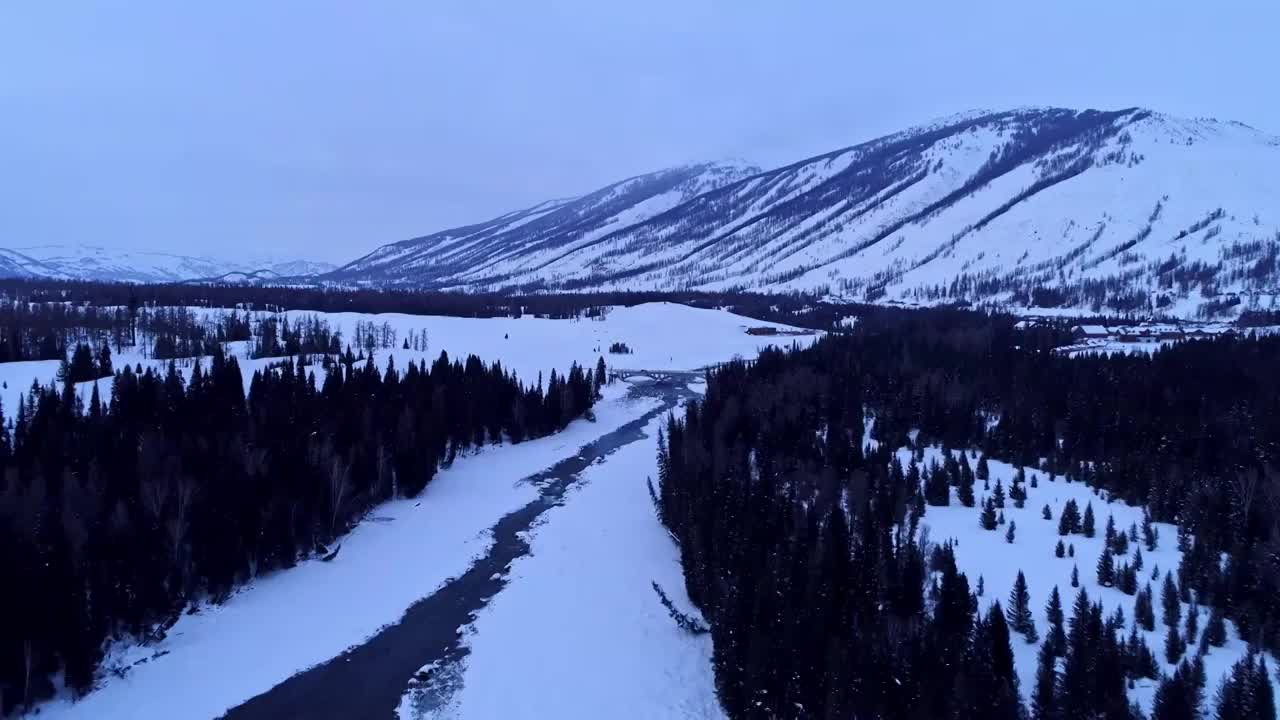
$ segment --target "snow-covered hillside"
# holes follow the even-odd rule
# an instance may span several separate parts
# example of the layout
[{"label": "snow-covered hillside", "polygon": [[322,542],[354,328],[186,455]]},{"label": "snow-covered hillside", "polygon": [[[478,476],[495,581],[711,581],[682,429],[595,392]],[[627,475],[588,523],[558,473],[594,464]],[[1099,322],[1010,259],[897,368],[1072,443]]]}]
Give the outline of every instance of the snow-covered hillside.
[{"label": "snow-covered hillside", "polygon": [[672,212],[701,195],[736,182],[758,172],[758,168],[738,163],[709,163],[665,170],[630,178],[577,198],[552,200],[484,222],[384,246],[324,277],[328,281],[412,285],[425,287],[475,285],[498,283],[555,283],[567,253],[590,258],[599,243],[635,225]]},{"label": "snow-covered hillside", "polygon": [[[1107,500],[1105,492],[1034,468],[1020,468],[991,459],[989,482],[977,481],[975,507],[964,507],[953,488],[949,506],[929,506],[921,523],[934,543],[954,542],[955,562],[974,588],[981,579],[980,609],[984,612],[998,600],[1007,610],[1018,573],[1025,575],[1037,640],[1029,642],[1024,635],[1014,633],[1011,638],[1022,698],[1029,702],[1034,691],[1039,647],[1049,639],[1051,627],[1044,610],[1055,587],[1067,618],[1080,590],[1085,591],[1090,602],[1100,604],[1107,619],[1119,611],[1125,620],[1118,634],[1126,639],[1134,631],[1156,656],[1159,671],[1171,676],[1178,665],[1166,662],[1165,639],[1167,629],[1160,616],[1162,584],[1167,573],[1177,577],[1181,559],[1176,525],[1152,523],[1158,537],[1154,549],[1147,547],[1140,533],[1125,554],[1113,555],[1114,566],[1137,565],[1137,590],[1152,589],[1157,614],[1153,631],[1135,626],[1135,596],[1123,593],[1116,585],[1100,585],[1097,566],[1106,543],[1106,526],[1112,521],[1118,534],[1143,527],[1145,509]],[[1248,653],[1248,643],[1241,639],[1232,622],[1226,619],[1226,641],[1220,648],[1207,643],[1204,661],[1206,682],[1205,695],[1210,704],[1233,664]],[[984,530],[979,523],[983,502],[995,495],[997,484],[1007,497],[1019,469],[1025,474],[1026,501],[1021,509],[1007,499],[1000,511],[1003,521],[993,530]],[[1195,658],[1202,637],[1185,638],[1186,619],[1192,611],[1198,613],[1195,623],[1201,635],[1209,622],[1210,610],[1206,605],[1182,603],[1177,626],[1188,646],[1183,657]],[[1059,536],[1059,520],[1068,502],[1074,502],[1080,512],[1090,511],[1094,520],[1092,536],[1076,533]],[[1159,681],[1143,679],[1129,689],[1129,697],[1149,714]],[[943,460],[941,448],[924,448],[925,465]],[[905,466],[911,459],[910,449],[899,449],[898,458]],[[1066,548],[1063,557],[1056,557],[1056,545],[1061,540]],[[1013,525],[1012,540],[1005,535]],[[976,464],[977,451],[969,462]],[[1050,517],[1042,515],[1047,505]],[[1274,676],[1271,683],[1280,691]]]},{"label": "snow-covered hillside", "polygon": [[960,300],[1134,311],[1156,309],[1185,316],[1234,313],[1252,304],[1270,309],[1280,284],[1280,172],[1280,140],[1239,123],[1183,119],[1139,109],[1106,112],[1049,108],[964,114],[762,173],[749,168],[698,166],[633,178],[578,199],[553,201],[482,223],[388,245],[323,277],[336,283],[458,288],[819,290],[850,299],[931,303]]},{"label": "snow-covered hillside", "polygon": [[164,252],[127,250],[80,244],[76,245],[48,245],[0,249],[0,277],[29,277],[147,283],[170,282],[227,277],[234,273],[249,275],[260,274],[273,279],[321,274],[333,270],[335,266],[329,263],[268,257],[247,257],[231,260]]}]

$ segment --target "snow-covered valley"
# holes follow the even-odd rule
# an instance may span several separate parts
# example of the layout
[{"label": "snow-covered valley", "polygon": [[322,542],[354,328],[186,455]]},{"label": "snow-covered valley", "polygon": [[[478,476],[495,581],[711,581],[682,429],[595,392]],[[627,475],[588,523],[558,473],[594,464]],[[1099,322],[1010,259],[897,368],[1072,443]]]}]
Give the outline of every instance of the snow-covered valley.
[{"label": "snow-covered valley", "polygon": [[[39,718],[106,718],[247,717],[349,717],[351,708],[392,710],[404,693],[406,710],[423,704],[419,669],[431,656],[422,627],[449,640],[437,649],[454,660],[461,640],[460,686],[438,696],[439,711],[461,706],[463,714],[438,717],[546,717],[540,709],[567,717],[597,717],[611,707],[610,698],[632,697],[637,717],[715,717],[717,710],[709,661],[710,639],[690,637],[670,619],[648,584],[657,580],[686,612],[678,555],[651,509],[644,480],[652,473],[656,423],[702,379],[698,368],[750,354],[776,341],[744,332],[763,323],[726,313],[661,303],[613,309],[597,320],[486,319],[347,313],[322,316],[348,338],[357,323],[389,324],[404,338],[425,332],[426,349],[395,347],[373,351],[378,367],[479,353],[530,379],[602,356],[617,367],[683,372],[657,387],[645,376],[606,385],[591,420],[577,420],[561,433],[523,443],[489,446],[462,457],[441,471],[418,497],[379,504],[340,543],[340,553],[329,563],[316,558],[254,579],[221,604],[200,603],[153,642],[120,641],[110,648],[96,689],[79,699],[66,692],[37,707]],[[494,682],[507,687],[517,652],[549,673],[596,673],[589,693],[534,696],[493,691]],[[58,361],[0,363],[4,408],[14,408],[33,382],[53,383]],[[247,392],[251,376],[279,358],[250,358],[248,342],[227,346],[240,361]],[[127,348],[115,362],[163,372],[170,363]],[[361,648],[371,648],[376,675],[331,673],[360,657]],[[86,403],[96,384],[104,402],[112,397],[108,379],[79,383],[78,392]],[[389,643],[412,660],[398,676],[380,643]],[[479,610],[496,597],[490,609],[449,620],[440,603],[457,609],[464,600]],[[486,562],[497,564],[473,586],[467,582]],[[612,343],[626,343],[630,353],[611,356],[605,349]],[[541,681],[525,670],[530,694]],[[516,532],[523,550],[503,545]],[[563,665],[571,656],[584,665],[574,671]],[[178,367],[189,375],[194,360],[182,360]],[[564,634],[570,621],[590,624]],[[350,704],[324,701],[333,692]],[[627,558],[611,568],[607,559]]]}]

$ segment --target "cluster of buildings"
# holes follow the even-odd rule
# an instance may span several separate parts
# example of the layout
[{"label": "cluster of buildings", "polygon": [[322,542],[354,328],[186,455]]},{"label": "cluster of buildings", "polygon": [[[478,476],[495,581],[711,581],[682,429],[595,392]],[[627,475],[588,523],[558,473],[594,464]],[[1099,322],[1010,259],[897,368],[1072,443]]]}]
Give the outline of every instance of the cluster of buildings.
[{"label": "cluster of buildings", "polygon": [[1080,344],[1091,340],[1110,341],[1130,343],[1143,342],[1174,341],[1193,339],[1203,339],[1233,334],[1237,332],[1230,326],[1221,324],[1185,325],[1162,323],[1143,323],[1136,325],[1077,325],[1072,328],[1073,339]]}]

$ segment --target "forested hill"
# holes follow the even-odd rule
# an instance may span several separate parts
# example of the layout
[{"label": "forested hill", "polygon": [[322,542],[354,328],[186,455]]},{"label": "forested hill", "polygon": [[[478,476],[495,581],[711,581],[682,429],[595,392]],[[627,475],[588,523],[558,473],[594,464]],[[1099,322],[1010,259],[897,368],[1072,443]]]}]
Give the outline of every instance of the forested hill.
[{"label": "forested hill", "polygon": [[[392,497],[416,497],[437,471],[466,449],[501,441],[517,443],[554,432],[588,412],[604,379],[603,361],[593,372],[574,365],[564,377],[551,370],[547,384],[524,385],[499,364],[440,355],[434,363],[376,366],[372,355],[308,353],[279,361],[252,375],[247,397],[238,360],[211,342],[212,361],[183,373],[171,362],[166,373],[123,367],[101,383],[112,392],[104,399],[95,385],[88,403],[82,401],[69,374],[62,386],[33,387],[11,412],[11,432],[0,419],[0,576],[11,591],[0,593],[0,715],[53,694],[55,679],[79,694],[92,688],[108,641],[130,638],[146,643],[158,640],[183,612],[204,601],[220,602],[247,580],[335,551],[332,545],[372,507]],[[91,376],[111,372],[109,351],[96,363],[84,351]]]},{"label": "forested hill", "polygon": [[[1065,358],[1051,352],[1053,333],[1018,332],[1010,319],[962,312],[882,313],[865,317],[851,336],[823,338],[811,349],[763,352],[755,362],[733,362],[709,374],[706,398],[670,421],[659,456],[660,516],[679,541],[689,594],[712,625],[718,692],[730,717],[1019,718],[1027,696],[1034,717],[1137,718],[1129,688],[1153,682],[1155,718],[1180,718],[1176,707],[1225,707],[1223,718],[1274,717],[1269,661],[1222,647],[1236,636],[1255,651],[1280,651],[1280,378],[1280,337],[1192,342],[1146,355]],[[957,563],[958,552],[997,527],[1007,542],[986,564],[1034,569],[1092,543],[1102,555],[1057,561],[1082,563],[1044,624],[1026,610],[1026,586],[1011,589],[1009,612],[983,598],[982,574]],[[1057,547],[1022,545],[1004,512],[1021,514],[1023,503],[1060,535]],[[968,508],[960,548],[945,537],[927,543],[924,528],[953,510]],[[1097,532],[1111,503],[1148,508],[1141,523]],[[1039,672],[1018,677],[1012,660],[1021,653],[1011,634],[1040,645]],[[1164,647],[1153,650],[1145,638],[1154,631],[1149,571],[1164,609]],[[1228,680],[1206,676],[1205,665],[1236,657],[1241,658]],[[1141,552],[1157,550],[1181,561],[1162,568],[1143,566]],[[1064,494],[1088,487],[1078,503],[1061,504]],[[1159,523],[1176,523],[1176,532],[1156,538]],[[1000,459],[1022,469],[994,474]],[[1010,587],[987,587],[988,597],[1004,597]],[[1204,697],[1207,680],[1227,695]],[[1101,598],[1120,612],[1103,617]],[[1043,603],[1051,588],[1032,587]]]},{"label": "forested hill", "polygon": [[966,113],[765,171],[739,165],[696,165],[633,178],[575,199],[552,201],[483,222],[386,245],[318,279],[326,283],[443,289],[602,290],[799,290],[834,294],[846,300],[932,304],[947,301],[993,302],[1012,307],[1045,306],[1116,312],[1163,311],[1185,317],[1231,316],[1248,307],[1270,308],[1280,283],[1279,269],[1280,139],[1238,123],[1180,118],[1138,108],[1111,111],[1034,108]]}]

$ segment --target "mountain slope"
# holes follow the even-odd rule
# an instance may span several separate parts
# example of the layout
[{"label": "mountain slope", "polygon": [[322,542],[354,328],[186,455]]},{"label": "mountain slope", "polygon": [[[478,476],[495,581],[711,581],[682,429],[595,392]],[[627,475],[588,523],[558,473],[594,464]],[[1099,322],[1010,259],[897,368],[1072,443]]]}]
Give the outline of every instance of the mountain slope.
[{"label": "mountain slope", "polygon": [[270,258],[249,258],[233,261],[160,252],[122,250],[90,245],[47,245],[0,250],[0,277],[38,277],[119,282],[154,283],[225,277],[267,275],[273,278],[315,275],[333,270],[333,264],[301,260],[282,261]]},{"label": "mountain slope", "polygon": [[334,282],[446,288],[549,290],[623,289],[814,290],[853,299],[926,303],[958,301],[1139,311],[1157,308],[1180,315],[1233,312],[1251,303],[1269,308],[1279,283],[1280,213],[1280,140],[1238,123],[1182,119],[1138,109],[1109,112],[1048,108],[969,113],[764,172],[701,166],[634,178],[578,199],[549,203],[478,224],[386,246],[322,278]]}]

